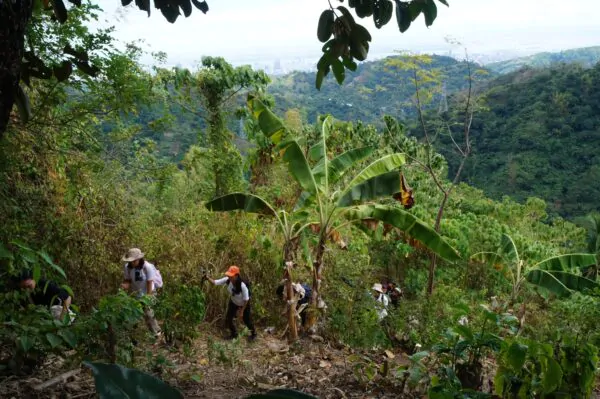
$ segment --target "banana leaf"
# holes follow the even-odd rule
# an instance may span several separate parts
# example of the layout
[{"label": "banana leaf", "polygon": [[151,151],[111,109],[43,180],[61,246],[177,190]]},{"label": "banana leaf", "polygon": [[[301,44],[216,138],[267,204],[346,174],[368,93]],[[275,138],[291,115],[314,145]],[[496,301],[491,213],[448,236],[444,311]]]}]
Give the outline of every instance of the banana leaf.
[{"label": "banana leaf", "polygon": [[252,194],[236,193],[232,193],[214,199],[204,205],[211,211],[227,211],[240,210],[251,213],[255,213],[267,215],[276,216],[276,212],[270,204],[261,198]]},{"label": "banana leaf", "polygon": [[351,206],[354,203],[360,203],[386,196],[391,196],[398,191],[398,188],[400,184],[400,174],[396,171],[377,176],[376,176],[354,186],[340,198],[337,205],[341,207]]},{"label": "banana leaf", "polygon": [[96,390],[100,399],[128,399],[169,398],[177,399],[178,398],[184,398],[180,391],[168,385],[159,379],[138,370],[126,368],[116,364],[111,364],[84,362],[83,364],[92,370],[94,377]]},{"label": "banana leaf", "polygon": [[567,271],[546,270],[540,269],[535,269],[528,271],[525,275],[525,277],[528,282],[561,296],[567,295],[574,291],[584,292],[586,290],[592,290],[600,288],[600,285],[594,281]]},{"label": "banana leaf", "polygon": [[[385,156],[373,162],[356,175],[350,182],[347,187],[342,193],[341,198],[344,198],[348,192],[352,191],[354,187],[364,182],[377,176],[385,174],[396,170],[401,166],[405,164],[405,155],[401,153],[396,153]],[[395,192],[399,191],[400,186],[399,183],[395,186]]]},{"label": "banana leaf", "polygon": [[312,194],[317,194],[317,186],[306,158],[300,146],[297,141],[293,140],[281,145],[284,151],[283,161],[287,163],[290,173],[304,190]]},{"label": "banana leaf", "polygon": [[578,253],[572,254],[560,255],[546,259],[538,263],[533,266],[534,269],[541,269],[551,271],[569,271],[573,272],[577,269],[581,269],[596,264],[596,257],[594,254]]},{"label": "banana leaf", "polygon": [[[334,184],[342,178],[346,171],[373,153],[374,148],[370,147],[362,147],[346,151],[330,161],[327,169],[329,185]],[[324,162],[320,162],[312,170],[318,185],[320,183],[325,173],[325,167]]]},{"label": "banana leaf", "polygon": [[281,120],[259,99],[250,93],[247,98],[247,104],[255,119],[257,119],[259,127],[263,133],[273,141],[273,143],[278,144],[282,140],[285,133],[285,126]]},{"label": "banana leaf", "polygon": [[396,207],[380,205],[363,205],[352,208],[344,213],[346,217],[351,220],[359,220],[371,218],[390,224],[419,241],[426,247],[442,258],[449,261],[456,261],[460,259],[458,252],[442,237],[433,228],[410,213]]}]

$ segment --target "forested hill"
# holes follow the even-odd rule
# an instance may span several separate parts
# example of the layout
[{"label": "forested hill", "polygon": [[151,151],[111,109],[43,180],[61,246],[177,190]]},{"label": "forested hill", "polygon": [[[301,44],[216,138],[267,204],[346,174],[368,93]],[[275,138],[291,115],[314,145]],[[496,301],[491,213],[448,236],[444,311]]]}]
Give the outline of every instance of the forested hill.
[{"label": "forested hill", "polygon": [[[390,68],[388,63],[400,57],[388,57],[381,60],[362,63],[355,72],[349,72],[343,85],[338,85],[332,77],[326,78],[320,91],[315,90],[315,72],[296,72],[280,77],[276,77],[268,90],[274,97],[277,110],[283,111],[298,108],[308,122],[313,122],[318,114],[328,113],[341,120],[359,120],[376,123],[380,121],[383,115],[410,116],[415,107],[409,103],[415,88],[407,82],[406,77],[411,74],[411,70],[400,72],[395,68]],[[439,70],[448,92],[459,90],[466,86],[467,64],[450,57],[433,55],[427,68]],[[493,75],[489,74],[482,79],[488,79]]]},{"label": "forested hill", "polygon": [[551,210],[568,217],[582,216],[593,210],[600,211],[600,64],[590,69],[585,69],[577,65],[563,65],[541,70],[528,69],[497,78],[485,94],[487,110],[476,115],[473,127],[474,153],[463,176],[468,183],[483,189],[494,199],[506,194],[520,200],[533,196],[541,197],[547,201]]},{"label": "forested hill", "polygon": [[565,50],[565,51],[549,53],[551,52],[538,53],[530,56],[517,58],[499,62],[487,64],[486,68],[496,73],[504,74],[516,71],[526,66],[539,68],[544,67],[549,67],[555,64],[560,63],[579,64],[586,67],[591,67],[600,61],[600,46],[589,47]]}]

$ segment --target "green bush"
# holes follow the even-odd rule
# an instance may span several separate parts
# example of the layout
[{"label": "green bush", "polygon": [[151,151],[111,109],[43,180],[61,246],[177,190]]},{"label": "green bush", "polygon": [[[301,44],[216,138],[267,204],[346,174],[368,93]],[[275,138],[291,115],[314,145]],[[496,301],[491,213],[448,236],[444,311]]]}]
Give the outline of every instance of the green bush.
[{"label": "green bush", "polygon": [[204,294],[199,286],[172,283],[165,286],[164,291],[160,293],[157,305],[154,309],[156,316],[160,323],[167,343],[175,343],[176,341],[187,342],[197,337],[197,327],[204,319],[206,312],[206,302]]}]

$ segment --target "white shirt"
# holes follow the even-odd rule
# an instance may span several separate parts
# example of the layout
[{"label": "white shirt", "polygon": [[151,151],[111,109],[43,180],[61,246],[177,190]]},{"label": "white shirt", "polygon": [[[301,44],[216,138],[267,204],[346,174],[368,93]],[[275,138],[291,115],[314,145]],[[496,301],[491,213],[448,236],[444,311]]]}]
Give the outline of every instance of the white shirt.
[{"label": "white shirt", "polygon": [[383,320],[388,314],[388,313],[386,309],[388,307],[389,301],[387,295],[383,294],[380,294],[376,301],[380,303],[377,310],[378,316],[379,321]]},{"label": "white shirt", "polygon": [[131,287],[132,291],[140,293],[145,295],[147,292],[146,282],[154,280],[156,273],[156,269],[154,265],[146,261],[141,269],[131,267],[130,269],[125,263],[124,270],[124,279],[130,281],[131,281]]},{"label": "white shirt", "polygon": [[[234,286],[232,283],[229,283],[227,288],[231,296],[231,299],[234,304],[238,306],[244,306],[245,302],[250,299],[248,289],[245,283],[241,281],[241,292],[237,294],[233,294]],[[229,279],[228,277],[224,277],[215,281],[215,285],[224,285],[228,283]]]}]

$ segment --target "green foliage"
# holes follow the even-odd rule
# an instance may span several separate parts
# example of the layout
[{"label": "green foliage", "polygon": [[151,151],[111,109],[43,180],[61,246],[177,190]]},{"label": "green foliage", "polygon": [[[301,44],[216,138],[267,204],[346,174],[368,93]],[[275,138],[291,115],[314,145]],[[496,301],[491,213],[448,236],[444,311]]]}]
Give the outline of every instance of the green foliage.
[{"label": "green foliage", "polygon": [[585,67],[593,67],[600,59],[600,46],[571,49],[553,53],[545,52],[535,54],[530,56],[516,58],[510,60],[491,63],[487,65],[487,68],[494,72],[501,74],[507,74],[525,68],[541,68],[553,66],[560,63],[579,64]]},{"label": "green foliage", "polygon": [[[321,115],[329,114],[342,121],[351,121],[377,124],[379,128],[384,125],[380,119],[385,115],[392,115],[410,123],[416,114],[412,100],[414,93],[414,87],[405,81],[411,76],[411,71],[402,71],[390,67],[389,61],[401,59],[405,56],[398,55],[375,61],[362,63],[356,71],[345,70],[345,84],[341,86],[334,82],[325,80],[319,92],[314,91],[315,72],[293,72],[287,75],[273,78],[272,84],[268,86],[268,91],[275,98],[275,109],[282,114],[289,109],[296,108],[305,116],[304,120],[312,123]],[[444,83],[449,94],[466,88],[467,63],[443,56],[431,56],[431,62],[423,66],[424,69],[434,71]],[[441,98],[436,94],[435,101],[424,108],[437,110]],[[480,73],[476,79],[485,82],[493,76]]]},{"label": "green foliage", "polygon": [[592,254],[569,254],[554,256],[535,263],[526,261],[520,258],[519,252],[512,238],[508,234],[503,234],[500,247],[496,253],[480,253],[473,255],[474,259],[488,260],[492,264],[507,268],[503,271],[509,275],[512,285],[511,301],[515,301],[520,293],[523,282],[526,281],[558,295],[567,295],[574,291],[586,291],[598,288],[598,283],[582,276],[582,270],[596,263],[596,256]]},{"label": "green foliage", "polygon": [[[574,65],[562,65],[538,70],[525,70],[497,78],[484,93],[486,107],[473,122],[472,131],[474,140],[485,145],[475,145],[471,159],[465,165],[464,181],[482,188],[490,198],[499,198],[503,195],[509,195],[520,202],[533,195],[548,201],[550,216],[576,217],[597,210],[598,189],[594,183],[598,178],[598,154],[591,149],[597,147],[598,114],[594,88],[600,78],[600,66],[587,69]],[[459,160],[448,151],[444,151],[452,171],[458,167]],[[440,137],[441,142],[450,143],[449,138]],[[585,147],[580,144],[583,139],[586,143]]]},{"label": "green foliage", "polygon": [[84,365],[91,369],[94,376],[96,391],[101,399],[116,398],[135,398],[139,399],[146,398],[161,398],[165,397],[174,398],[183,398],[181,392],[158,379],[150,375],[134,369],[129,369],[117,364],[106,364],[94,362],[84,362]]},{"label": "green foliage", "polygon": [[157,320],[162,320],[161,327],[167,343],[173,343],[177,341],[186,343],[198,336],[197,327],[204,319],[206,311],[206,303],[204,294],[201,289],[201,287],[178,283],[180,284],[168,284],[160,294],[157,305],[154,309]]}]

